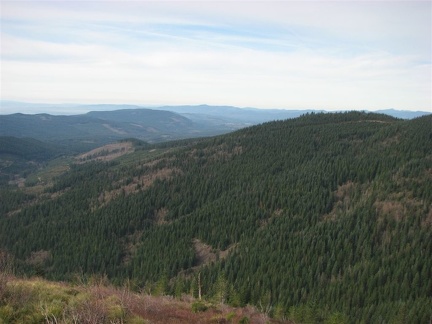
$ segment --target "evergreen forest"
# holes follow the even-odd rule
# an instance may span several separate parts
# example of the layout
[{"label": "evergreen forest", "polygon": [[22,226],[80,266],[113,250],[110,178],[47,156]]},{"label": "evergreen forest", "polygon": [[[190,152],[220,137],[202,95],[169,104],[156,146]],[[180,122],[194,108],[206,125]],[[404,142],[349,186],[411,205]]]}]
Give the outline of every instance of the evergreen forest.
[{"label": "evergreen forest", "polygon": [[294,119],[269,122],[213,137],[152,144],[133,141],[133,152],[105,160],[55,157],[33,172],[45,172],[58,161],[64,164],[55,175],[42,181],[39,176],[24,174],[25,185],[3,185],[0,190],[0,250],[12,260],[15,273],[27,276],[37,275],[50,280],[68,281],[100,275],[119,286],[126,283],[134,290],[179,297],[185,294],[235,306],[253,305],[273,317],[301,322],[428,323],[432,318],[432,114],[406,121],[381,114],[358,112],[341,113],[311,113]]}]

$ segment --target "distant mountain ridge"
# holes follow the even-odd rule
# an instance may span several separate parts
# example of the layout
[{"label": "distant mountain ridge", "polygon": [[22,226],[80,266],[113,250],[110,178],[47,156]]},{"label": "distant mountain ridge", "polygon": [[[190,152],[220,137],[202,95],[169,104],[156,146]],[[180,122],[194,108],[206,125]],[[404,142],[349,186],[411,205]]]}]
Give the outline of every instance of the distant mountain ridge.
[{"label": "distant mountain ridge", "polygon": [[186,117],[174,112],[142,108],[144,109],[128,109],[104,111],[93,111],[86,114],[68,116],[44,114],[24,114],[20,113],[0,116],[0,136],[11,136],[19,138],[29,137],[48,142],[74,146],[80,151],[80,145],[85,150],[124,138],[135,138],[151,142],[159,142],[186,138],[207,136],[225,133],[246,126],[242,124],[234,127],[220,124],[215,126],[210,123],[193,121]]},{"label": "distant mountain ridge", "polygon": [[[242,120],[246,119],[252,122],[260,122],[280,119],[295,118],[303,114],[310,112],[331,112],[321,109],[263,109],[251,107],[218,106],[204,104],[198,105],[168,105],[122,104],[60,104],[30,103],[4,100],[0,100],[0,116],[10,114],[18,110],[22,113],[29,114],[34,114],[45,113],[57,115],[63,111],[62,115],[78,115],[96,111],[105,111],[129,109],[146,109],[170,111],[181,114],[195,114],[222,117],[238,118]],[[383,113],[395,117],[405,119],[411,119],[432,113],[432,111],[423,111],[399,110],[390,108],[372,111],[365,109],[363,111],[370,112]]]},{"label": "distant mountain ridge", "polygon": [[[294,110],[272,109],[241,108],[229,106],[190,105],[176,106],[165,106],[153,108],[146,108],[136,105],[101,104],[93,105],[78,105],[68,104],[62,105],[23,103],[18,102],[2,101],[1,112],[9,109],[26,111],[34,109],[41,111],[76,111],[78,114],[64,115],[54,115],[46,113],[30,114],[17,113],[8,115],[0,115],[0,136],[29,137],[39,140],[71,146],[77,149],[82,146],[82,150],[90,149],[123,138],[135,138],[149,142],[160,142],[172,140],[216,135],[226,133],[249,126],[269,121],[290,119],[295,118],[307,113],[325,112],[320,110]],[[410,119],[428,114],[428,112],[401,111],[390,109],[377,112],[403,119]],[[79,114],[84,111],[90,111],[85,113]]]},{"label": "distant mountain ridge", "polygon": [[396,110],[394,109],[387,109],[383,110],[379,110],[375,112],[377,113],[381,113],[392,116],[397,118],[406,119],[411,119],[420,117],[426,115],[431,114],[431,112],[415,111]]}]

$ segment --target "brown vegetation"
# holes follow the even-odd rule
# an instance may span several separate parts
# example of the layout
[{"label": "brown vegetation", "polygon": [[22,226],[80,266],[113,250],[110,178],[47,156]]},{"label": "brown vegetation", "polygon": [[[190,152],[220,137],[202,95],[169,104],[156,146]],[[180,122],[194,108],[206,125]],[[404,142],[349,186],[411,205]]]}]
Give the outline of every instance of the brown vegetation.
[{"label": "brown vegetation", "polygon": [[94,161],[110,161],[123,155],[134,152],[133,144],[130,142],[122,142],[120,143],[116,143],[110,144],[97,148],[85,153],[79,155],[75,158],[78,163],[84,163]]},{"label": "brown vegetation", "polygon": [[198,267],[204,265],[214,262],[218,259],[223,259],[227,257],[229,253],[234,249],[236,245],[234,244],[229,247],[225,250],[221,250],[212,248],[211,246],[204,243],[198,239],[194,239],[193,244],[198,264]]},{"label": "brown vegetation", "polygon": [[[196,300],[188,296],[178,299],[168,296],[161,296],[157,297],[133,292],[126,287],[117,288],[108,284],[106,278],[96,277],[88,283],[74,284],[56,283],[37,278],[29,279],[18,279],[11,276],[0,279],[0,322],[9,323],[35,322],[40,323],[85,323],[92,324],[115,323],[179,323],[237,323],[241,322],[261,324],[268,323],[290,323],[271,319],[253,307],[235,308],[222,304],[216,305]],[[197,308],[195,304],[199,304],[204,307]]]},{"label": "brown vegetation", "polygon": [[374,205],[378,214],[378,215],[383,216],[388,215],[392,217],[396,220],[399,221],[406,215],[407,211],[406,206],[404,206],[401,202],[397,201],[390,201],[386,200],[388,201],[375,201]]},{"label": "brown vegetation", "polygon": [[428,213],[427,213],[426,217],[422,223],[422,226],[431,226],[432,228],[432,205],[429,209]]},{"label": "brown vegetation", "polygon": [[190,154],[193,158],[198,159],[202,154],[209,160],[214,161],[225,162],[231,159],[235,156],[242,154],[243,150],[242,146],[235,146],[230,148],[225,143],[220,145],[202,150],[195,149],[191,150]]},{"label": "brown vegetation", "polygon": [[335,221],[340,212],[346,212],[350,209],[351,205],[351,196],[354,189],[356,185],[353,182],[349,181],[347,183],[340,185],[334,193],[334,199],[335,201],[332,209],[329,213],[324,215],[323,218],[324,221]]},{"label": "brown vegetation", "polygon": [[104,206],[112,200],[118,197],[125,195],[129,195],[138,192],[138,191],[147,189],[157,180],[164,180],[169,179],[176,174],[180,174],[182,170],[175,168],[164,168],[160,169],[156,169],[149,173],[139,177],[134,177],[131,179],[124,179],[114,185],[115,189],[108,191],[103,192],[99,195],[98,202],[99,203],[98,207]]},{"label": "brown vegetation", "polygon": [[165,219],[168,213],[168,209],[166,208],[161,208],[155,212],[155,219],[157,224],[160,225],[161,225],[165,224],[170,223]]},{"label": "brown vegetation", "polygon": [[120,129],[115,128],[108,124],[103,124],[104,127],[115,133],[122,135],[126,134],[126,132]]}]

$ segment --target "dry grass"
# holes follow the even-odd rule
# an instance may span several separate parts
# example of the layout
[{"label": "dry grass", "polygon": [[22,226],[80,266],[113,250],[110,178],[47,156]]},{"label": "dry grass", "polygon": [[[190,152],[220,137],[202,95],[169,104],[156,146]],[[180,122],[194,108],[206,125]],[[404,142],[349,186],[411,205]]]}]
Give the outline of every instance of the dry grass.
[{"label": "dry grass", "polygon": [[218,305],[206,304],[206,310],[194,313],[192,305],[198,301],[190,297],[181,300],[166,296],[156,297],[132,292],[126,288],[117,288],[109,285],[103,280],[96,280],[91,284],[72,285],[64,283],[57,283],[39,279],[25,279],[9,278],[5,284],[0,303],[0,323],[80,323],[96,324],[111,323],[191,323],[237,323],[242,319],[248,319],[250,323],[284,323],[269,318],[252,307],[236,308],[225,305]]}]

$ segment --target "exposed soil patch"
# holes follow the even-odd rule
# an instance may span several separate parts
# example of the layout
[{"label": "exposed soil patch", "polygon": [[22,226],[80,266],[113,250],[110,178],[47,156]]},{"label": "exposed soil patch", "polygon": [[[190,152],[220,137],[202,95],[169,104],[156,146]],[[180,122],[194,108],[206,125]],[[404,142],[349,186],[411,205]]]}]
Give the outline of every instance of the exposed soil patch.
[{"label": "exposed soil patch", "polygon": [[422,226],[431,226],[432,228],[432,205],[429,209],[429,211],[426,217],[422,223]]},{"label": "exposed soil patch", "polygon": [[210,263],[216,261],[217,256],[216,252],[211,246],[206,244],[202,242],[198,239],[194,239],[193,242],[196,258],[198,261],[198,266]]},{"label": "exposed soil patch", "polygon": [[115,133],[122,135],[126,134],[126,132],[120,129],[117,129],[108,124],[103,124],[104,127]]},{"label": "exposed soil patch", "polygon": [[26,259],[26,263],[35,266],[41,266],[51,258],[51,253],[50,251],[42,250],[38,250],[40,251],[32,252],[31,251],[31,255]]},{"label": "exposed soil patch", "polygon": [[[418,212],[424,208],[422,201],[414,198],[408,193],[400,193],[389,196],[387,200],[381,201],[379,200],[374,203],[374,206],[378,215],[378,220],[381,221],[386,217],[390,217],[397,221],[401,221],[406,218]],[[427,226],[432,224],[432,207],[429,208],[425,214],[421,225]]]},{"label": "exposed soil patch", "polygon": [[76,158],[77,163],[84,163],[94,161],[110,161],[123,155],[134,152],[133,144],[130,142],[122,142],[120,143],[116,143],[110,144],[100,147],[78,156]]},{"label": "exposed soil patch", "polygon": [[400,135],[395,135],[397,136],[390,137],[385,139],[382,143],[383,146],[389,146],[394,144],[398,144],[400,141]]},{"label": "exposed soil patch", "polygon": [[158,169],[151,172],[142,176],[138,176],[131,179],[125,179],[115,185],[116,189],[110,191],[106,191],[100,194],[98,198],[99,207],[105,205],[114,199],[120,196],[124,195],[128,195],[147,189],[157,180],[165,180],[171,178],[177,174],[181,174],[181,170],[176,168],[161,168],[163,169]]},{"label": "exposed soil patch", "polygon": [[323,221],[332,221],[336,220],[338,215],[342,212],[345,212],[349,210],[351,206],[351,198],[352,192],[355,187],[355,183],[348,181],[347,183],[340,185],[336,191],[334,192],[334,196],[335,202],[331,211],[323,216]]},{"label": "exposed soil patch", "polygon": [[395,220],[400,221],[406,214],[406,208],[401,202],[397,201],[376,201],[374,204],[375,207],[377,212],[380,216],[388,215],[392,216]]},{"label": "exposed soil patch", "polygon": [[163,159],[156,159],[154,160],[153,160],[149,162],[147,162],[143,164],[138,165],[138,168],[147,167],[151,168],[152,167],[156,166],[159,163],[165,160]]},{"label": "exposed soil patch", "polygon": [[159,225],[168,224],[169,222],[165,219],[168,213],[168,209],[166,208],[161,208],[155,212],[155,219],[157,224]]},{"label": "exposed soil patch", "polygon": [[232,245],[225,250],[221,250],[212,248],[211,246],[204,243],[198,239],[193,239],[193,246],[195,251],[197,262],[197,267],[204,265],[214,262],[218,259],[222,259],[226,258],[231,251],[236,247],[236,243]]}]

